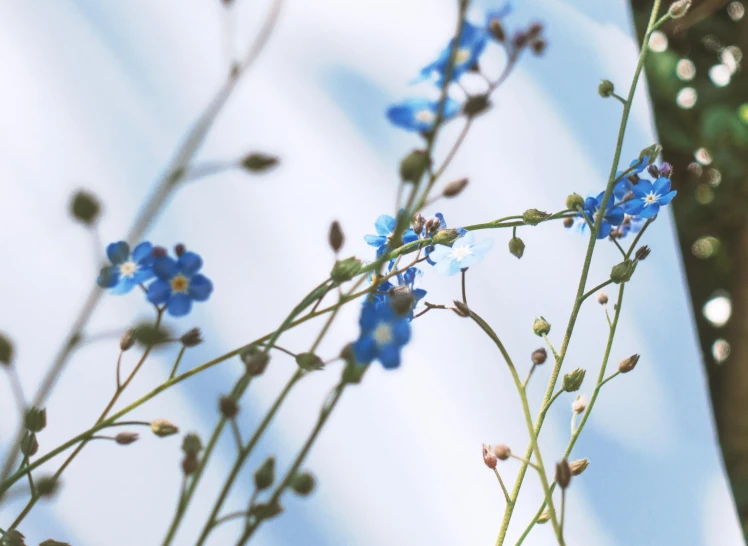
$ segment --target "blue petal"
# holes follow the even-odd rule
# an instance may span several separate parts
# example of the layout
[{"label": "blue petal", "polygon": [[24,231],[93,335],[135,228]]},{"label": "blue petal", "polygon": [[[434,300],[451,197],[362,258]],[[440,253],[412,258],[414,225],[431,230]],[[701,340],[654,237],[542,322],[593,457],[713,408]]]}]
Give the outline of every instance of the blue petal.
[{"label": "blue petal", "polygon": [[151,242],[142,242],[135,247],[132,252],[132,258],[134,261],[139,263],[145,260],[147,261],[152,259],[152,252],[153,248]]},{"label": "blue petal", "polygon": [[628,193],[632,191],[632,184],[628,179],[624,179],[617,183],[614,187],[613,193],[615,197],[619,200],[623,199]]},{"label": "blue petal", "polygon": [[167,257],[158,258],[153,265],[154,272],[159,279],[168,280],[179,274],[179,269],[177,263],[173,258],[166,256]]},{"label": "blue petal", "polygon": [[107,246],[106,252],[108,257],[112,264],[117,265],[125,263],[128,259],[130,254],[129,245],[123,241],[112,243]]},{"label": "blue petal", "polygon": [[673,190],[659,198],[658,202],[660,206],[669,204],[672,200],[677,194],[677,191]]},{"label": "blue petal", "polygon": [[118,283],[112,288],[111,293],[117,295],[121,295],[129,293],[137,284],[132,277],[121,276]]},{"label": "blue petal", "polygon": [[397,345],[401,346],[407,344],[410,340],[411,336],[411,332],[410,323],[405,320],[397,320],[392,326],[392,332],[394,339],[397,343]]},{"label": "blue petal", "polygon": [[119,266],[109,266],[101,269],[100,273],[97,279],[97,283],[100,287],[105,288],[110,288],[116,285],[119,280],[120,275]]},{"label": "blue petal", "polygon": [[609,222],[603,221],[601,224],[600,229],[597,235],[597,239],[602,239],[606,238],[609,234],[611,230],[611,226]]},{"label": "blue petal", "polygon": [[624,209],[625,213],[633,216],[638,215],[641,211],[644,205],[644,201],[640,198],[636,198],[629,201],[624,204]]},{"label": "blue petal", "polygon": [[154,270],[150,267],[146,266],[136,271],[132,277],[133,282],[135,285],[144,283],[155,276]]},{"label": "blue petal", "polygon": [[634,186],[632,190],[635,197],[638,198],[643,198],[652,192],[654,188],[653,187],[652,183],[647,180],[640,180],[639,183]]},{"label": "blue petal", "polygon": [[394,217],[384,214],[378,217],[375,223],[375,228],[378,235],[385,237],[390,235],[394,232],[396,225],[396,221]]},{"label": "blue petal", "polygon": [[192,304],[192,299],[187,294],[181,293],[174,293],[167,303],[167,310],[171,316],[179,317],[186,315],[190,312]]},{"label": "blue petal", "polygon": [[450,247],[443,245],[438,244],[434,246],[433,250],[429,254],[429,258],[432,262],[437,263],[442,261],[446,259],[448,255],[451,251]]},{"label": "blue petal", "polygon": [[660,177],[654,182],[653,187],[655,194],[662,195],[668,193],[670,190],[671,182],[669,178],[664,177]]},{"label": "blue petal", "polygon": [[378,322],[378,314],[376,309],[372,305],[365,304],[362,309],[359,321],[359,326],[363,332],[367,332],[374,329]]},{"label": "blue petal", "polygon": [[213,286],[211,281],[202,274],[197,274],[192,276],[188,289],[189,296],[196,301],[207,301],[213,290]]},{"label": "blue petal", "polygon": [[409,229],[404,232],[402,237],[404,245],[405,244],[410,243],[418,239],[418,235],[415,233],[413,229]]},{"label": "blue petal", "polygon": [[203,263],[201,257],[196,253],[187,251],[179,257],[177,264],[180,270],[185,276],[189,277],[195,274],[201,268]]},{"label": "blue petal", "polygon": [[371,246],[379,247],[386,243],[386,237],[374,235],[365,235],[364,238],[365,242]]},{"label": "blue petal", "polygon": [[439,229],[445,229],[447,228],[447,224],[442,213],[438,212],[434,215],[439,221],[440,222]]},{"label": "blue petal", "polygon": [[647,219],[651,218],[658,214],[660,206],[656,203],[652,203],[642,209],[642,210],[639,214],[639,218]]},{"label": "blue petal", "polygon": [[365,336],[356,341],[353,345],[353,349],[354,355],[357,361],[362,364],[368,364],[375,358],[377,350],[377,345],[371,337]]},{"label": "blue petal", "polygon": [[152,303],[158,305],[165,303],[169,298],[172,292],[171,287],[171,283],[167,280],[156,280],[148,286],[146,295],[148,300]]},{"label": "blue petal", "polygon": [[382,348],[379,353],[378,357],[384,368],[389,369],[394,369],[399,367],[400,363],[400,354],[399,347],[393,344],[391,344]]},{"label": "blue petal", "polygon": [[473,245],[472,250],[474,255],[478,255],[482,257],[491,250],[494,244],[494,240],[489,238],[481,241]]},{"label": "blue petal", "polygon": [[616,226],[620,225],[624,219],[624,210],[620,206],[616,206],[606,212],[605,219],[606,220],[613,225]]}]

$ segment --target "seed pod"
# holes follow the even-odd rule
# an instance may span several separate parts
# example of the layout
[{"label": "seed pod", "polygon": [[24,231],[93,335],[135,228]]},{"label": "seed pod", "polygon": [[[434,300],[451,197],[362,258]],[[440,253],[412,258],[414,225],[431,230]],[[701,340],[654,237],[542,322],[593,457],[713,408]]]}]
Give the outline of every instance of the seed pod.
[{"label": "seed pod", "polygon": [[275,460],[273,456],[269,456],[265,461],[257,470],[254,474],[255,487],[260,491],[268,488],[273,484],[275,476]]},{"label": "seed pod", "polygon": [[613,95],[615,88],[613,83],[608,80],[602,80],[598,87],[598,94],[604,98],[608,98]]},{"label": "seed pod", "polygon": [[575,476],[581,475],[586,469],[589,465],[589,459],[585,458],[580,459],[570,463],[569,464],[572,475]]},{"label": "seed pod", "polygon": [[135,329],[130,328],[121,336],[120,341],[120,348],[122,352],[126,351],[130,349],[134,346],[136,340],[135,333]]},{"label": "seed pod", "polygon": [[525,247],[523,240],[517,237],[512,237],[509,242],[509,249],[510,253],[519,259],[521,259],[524,253]]},{"label": "seed pod", "polygon": [[546,361],[547,357],[547,353],[546,349],[541,347],[532,352],[531,359],[534,365],[542,365]]},{"label": "seed pod", "polygon": [[628,357],[620,362],[618,366],[620,373],[627,373],[633,370],[637,364],[639,360],[640,356],[639,354],[635,354]]},{"label": "seed pod", "polygon": [[120,445],[127,445],[131,444],[135,442],[139,439],[139,434],[134,432],[129,432],[121,432],[115,435],[115,442]]},{"label": "seed pod", "polygon": [[468,185],[469,181],[467,178],[462,178],[451,182],[446,185],[442,193],[443,196],[449,198],[455,197],[461,193],[465,188]]},{"label": "seed pod", "polygon": [[561,489],[566,489],[570,484],[572,476],[570,465],[566,459],[564,459],[557,463],[556,468],[555,480]]},{"label": "seed pod", "polygon": [[188,455],[197,455],[201,451],[203,447],[200,438],[197,434],[193,433],[189,433],[184,437],[181,448],[184,453]]},{"label": "seed pod", "polygon": [[315,478],[310,472],[302,472],[301,473],[297,473],[292,477],[289,485],[294,492],[302,496],[309,495],[313,490],[315,486]]},{"label": "seed pod", "polygon": [[511,450],[508,445],[502,444],[494,446],[493,451],[494,455],[500,460],[504,461],[511,457]]},{"label": "seed pod", "polygon": [[97,197],[93,194],[84,190],[78,190],[74,195],[70,203],[70,211],[74,218],[87,226],[93,225],[97,220],[100,214],[101,206]]},{"label": "seed pod", "polygon": [[342,246],[344,241],[344,235],[341,227],[338,221],[333,221],[330,227],[328,240],[330,245],[334,252],[338,252]]},{"label": "seed pod", "polygon": [[490,447],[483,443],[482,448],[482,454],[485,465],[490,469],[494,469],[497,465],[497,457],[491,452]]},{"label": "seed pod", "polygon": [[241,166],[246,170],[252,173],[262,173],[274,167],[279,163],[279,159],[277,157],[262,153],[250,153],[242,159]]},{"label": "seed pod", "polygon": [[258,346],[253,345],[240,352],[240,358],[245,365],[247,373],[252,376],[259,376],[264,372],[269,362],[270,357],[267,353],[261,350]]},{"label": "seed pod", "polygon": [[535,334],[540,337],[546,335],[550,332],[551,326],[542,316],[535,319],[532,327]]},{"label": "seed pod", "polygon": [[164,437],[172,435],[178,433],[179,429],[176,425],[165,419],[160,418],[151,422],[150,425],[151,431],[156,435],[160,437]]},{"label": "seed pod", "polygon": [[193,328],[181,336],[180,340],[185,347],[189,348],[194,347],[204,342],[201,336],[201,332],[199,328]]},{"label": "seed pod", "polygon": [[219,408],[222,415],[228,419],[234,419],[239,412],[239,408],[238,404],[235,399],[231,396],[222,396],[219,401]]},{"label": "seed pod", "polygon": [[563,376],[562,384],[564,391],[569,392],[574,392],[578,390],[581,386],[583,382],[586,372],[584,369],[578,368],[568,373]]}]

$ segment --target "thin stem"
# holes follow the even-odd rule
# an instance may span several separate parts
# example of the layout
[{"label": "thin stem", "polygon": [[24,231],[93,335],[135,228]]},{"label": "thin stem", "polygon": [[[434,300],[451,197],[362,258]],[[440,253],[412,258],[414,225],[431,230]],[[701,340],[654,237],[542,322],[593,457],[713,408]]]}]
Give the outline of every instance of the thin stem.
[{"label": "thin stem", "polygon": [[561,514],[560,519],[561,535],[563,536],[564,519],[565,513],[566,494],[566,490],[564,487],[561,492]]},{"label": "thin stem", "polygon": [[230,421],[237,447],[238,450],[242,450],[243,444],[241,437],[241,433],[237,424],[236,419],[231,419]]},{"label": "thin stem", "polygon": [[610,97],[611,96],[618,100],[619,102],[625,106],[627,103],[626,104],[626,99],[622,98],[622,97],[615,93],[611,93]]},{"label": "thin stem", "polygon": [[124,352],[123,350],[120,350],[117,360],[116,367],[116,389],[117,391],[121,389],[121,365]]},{"label": "thin stem", "polygon": [[506,501],[507,503],[511,501],[510,500],[509,494],[502,479],[498,470],[495,466],[494,471],[502,490]]},{"label": "thin stem", "polygon": [[461,271],[462,280],[461,284],[462,288],[462,300],[465,305],[467,305],[466,290],[466,273],[468,269],[469,268],[463,268]]},{"label": "thin stem", "polygon": [[[585,300],[598,291],[606,286],[607,286],[613,283],[613,282],[610,278],[602,283],[596,286],[587,292],[582,296],[582,300]],[[625,252],[624,255],[625,257]]]},{"label": "thin stem", "polygon": [[609,236],[608,238],[613,242],[618,249],[622,256],[626,259],[626,253],[618,241],[615,237]]},{"label": "thin stem", "polygon": [[[27,474],[31,495],[32,497],[36,497],[37,493],[31,472]],[[25,465],[29,463],[29,456],[25,455],[23,459],[21,465],[21,469]]]},{"label": "thin stem", "polygon": [[182,345],[172,368],[171,372],[169,376],[169,379],[173,379],[176,375],[178,368],[179,365],[184,354],[186,349],[186,345]]},{"label": "thin stem", "polygon": [[600,387],[601,387],[619,375],[620,375],[621,372],[620,371],[616,371],[616,372],[612,374],[601,382],[599,386]]},{"label": "thin stem", "polygon": [[26,409],[26,405],[24,393],[16,367],[12,365],[6,367],[8,374],[9,380],[15,401],[22,421],[24,420]]}]

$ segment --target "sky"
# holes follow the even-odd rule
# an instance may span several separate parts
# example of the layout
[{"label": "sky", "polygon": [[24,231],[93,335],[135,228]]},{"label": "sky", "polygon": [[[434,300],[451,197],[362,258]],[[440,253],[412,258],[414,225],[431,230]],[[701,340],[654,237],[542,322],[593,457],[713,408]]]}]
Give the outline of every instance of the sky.
[{"label": "sky", "polygon": [[[199,153],[197,161],[229,161],[256,149],[280,156],[281,167],[259,178],[235,170],[185,184],[146,236],[157,245],[183,244],[202,255],[216,292],[187,317],[169,321],[176,333],[200,326],[207,342],[187,353],[181,366],[192,367],[273,330],[304,294],[326,277],[334,259],[325,242],[330,221],[339,220],[346,234],[345,255],[373,258],[363,239],[379,214],[393,212],[398,160],[420,140],[387,124],[385,108],[404,97],[435,94],[430,85],[409,82],[443,47],[454,27],[456,8],[452,0],[289,0],[264,54],[236,90]],[[0,88],[0,247],[5,255],[0,326],[16,342],[19,373],[27,394],[37,385],[95,279],[103,248],[66,214],[70,196],[78,187],[94,191],[105,205],[99,231],[103,242],[120,240],[182,138],[226,76],[230,48],[240,54],[261,25],[270,3],[238,0],[232,13],[233,47],[227,46],[227,20],[218,0],[104,2],[62,0],[47,3],[11,2],[0,4],[0,62],[6,84]],[[319,486],[310,498],[283,497],[284,515],[262,527],[254,542],[260,545],[359,546],[390,544],[493,545],[504,508],[501,490],[480,457],[481,443],[505,443],[522,453],[527,439],[516,391],[496,349],[472,323],[434,311],[413,323],[413,337],[396,372],[373,366],[362,385],[347,390],[304,466],[316,474]],[[636,352],[643,355],[635,371],[607,384],[571,458],[589,457],[591,465],[568,489],[566,537],[574,545],[740,545],[742,540],[720,458],[681,261],[670,212],[665,210],[644,237],[653,250],[629,284],[610,365]],[[558,212],[568,194],[601,192],[610,167],[620,116],[620,103],[596,96],[600,78],[627,89],[638,56],[627,2],[598,3],[582,0],[535,0],[518,3],[506,24],[514,29],[541,20],[549,46],[543,58],[526,57],[497,95],[491,112],[477,122],[444,177],[472,180],[464,194],[425,212],[443,212],[451,226],[482,222],[536,208]],[[175,507],[181,481],[179,437],[160,439],[144,433],[138,443],[125,447],[102,441],[90,444],[64,474],[62,490],[52,502],[40,503],[20,528],[31,545],[52,538],[76,545],[160,545]],[[527,248],[521,261],[507,253],[508,232],[479,233],[496,241],[492,253],[469,273],[470,305],[494,326],[524,371],[538,342],[530,326],[541,313],[552,324],[551,339],[560,346],[586,248],[586,239],[555,224],[519,230]],[[117,340],[107,339],[80,348],[48,401],[48,427],[39,437],[41,454],[90,426],[113,392]],[[251,492],[253,471],[269,453],[286,469],[313,424],[319,407],[339,376],[339,363],[302,381],[279,413],[228,500],[227,512],[244,507]],[[132,419],[167,418],[207,439],[218,416],[217,401],[240,375],[241,363],[234,359],[170,390],[132,413]],[[584,367],[595,377],[603,353],[607,327],[602,309],[591,299],[582,309],[564,369]],[[174,544],[191,545],[235,457],[232,438],[227,432]],[[293,371],[296,364],[279,353],[262,379],[252,384],[241,404],[240,425],[248,436]],[[123,329],[153,313],[139,293],[125,297],[105,296],[86,330],[90,334]],[[643,82],[634,104],[621,164],[656,140]],[[556,460],[568,441],[571,394],[553,406],[540,440],[546,462]],[[177,348],[158,349],[122,399],[123,406],[159,384],[169,373]],[[507,543],[513,544],[542,501],[539,480],[529,472]],[[357,336],[357,305],[344,309],[319,350],[330,357]],[[426,269],[422,284],[431,302],[448,302],[459,296],[459,280]],[[603,241],[592,262],[590,287],[606,279],[618,252]],[[282,343],[303,350],[317,334],[314,326],[287,333]],[[241,528],[227,523],[213,533],[209,545],[232,544]],[[538,370],[529,389],[533,408],[540,404],[548,366]],[[523,544],[551,544],[550,525],[537,528]],[[15,412],[6,382],[0,384],[0,409],[5,417]],[[22,507],[20,499],[0,510],[0,527],[6,527]],[[456,127],[447,127],[435,150],[442,158],[456,135]],[[485,68],[498,74],[503,60],[497,49],[486,53]],[[495,2],[475,0],[470,16],[477,23]],[[0,422],[0,436],[6,444],[16,425],[9,416]],[[518,465],[510,461],[499,468],[510,482]],[[590,378],[580,391],[590,396]]]}]

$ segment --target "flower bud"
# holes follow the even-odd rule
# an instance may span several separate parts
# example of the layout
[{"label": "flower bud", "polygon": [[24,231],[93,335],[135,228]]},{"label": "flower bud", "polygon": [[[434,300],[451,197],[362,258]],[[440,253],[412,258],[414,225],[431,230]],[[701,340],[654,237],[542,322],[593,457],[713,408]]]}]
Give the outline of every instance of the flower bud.
[{"label": "flower bud", "polygon": [[610,279],[617,284],[621,284],[629,281],[635,270],[636,266],[636,262],[628,259],[616,265],[611,269]]},{"label": "flower bud", "polygon": [[38,546],[72,546],[68,543],[65,543],[51,539],[48,539],[44,541]]},{"label": "flower bud", "polygon": [[400,176],[404,182],[410,182],[417,184],[421,179],[424,173],[430,164],[431,162],[427,150],[413,150],[400,162]]},{"label": "flower bud", "polygon": [[638,248],[636,252],[635,253],[635,257],[636,261],[641,261],[647,258],[651,252],[651,248],[646,245],[643,246],[639,248]]},{"label": "flower bud", "polygon": [[177,257],[181,257],[186,251],[186,247],[183,243],[179,243],[175,245],[174,250],[175,254]]},{"label": "flower bud", "polygon": [[586,469],[589,465],[589,459],[585,458],[580,459],[570,463],[569,464],[572,476],[578,476],[582,474]]},{"label": "flower bud", "polygon": [[134,329],[134,336],[136,341],[142,345],[147,346],[151,346],[165,342],[171,338],[170,332],[164,327],[155,328],[153,324],[144,323],[137,325]]},{"label": "flower bud", "polygon": [[152,251],[151,254],[153,258],[162,258],[167,256],[167,250],[163,247],[159,246],[155,246]]},{"label": "flower bud", "polygon": [[37,453],[39,446],[37,438],[35,433],[28,431],[26,431],[22,440],[20,447],[22,454],[29,457],[34,455]]},{"label": "flower bud", "polygon": [[535,319],[532,327],[535,334],[540,337],[546,335],[550,332],[551,326],[542,316]]},{"label": "flower bud", "polygon": [[311,371],[320,370],[324,368],[324,363],[320,357],[313,353],[301,353],[296,356],[296,362],[299,367],[305,370]]},{"label": "flower bud", "polygon": [[257,490],[261,491],[268,488],[273,484],[275,477],[275,460],[273,456],[269,456],[265,461],[256,471],[254,474],[254,479]]},{"label": "flower bud", "polygon": [[313,490],[315,486],[315,478],[310,472],[304,472],[298,473],[293,475],[289,484],[292,490],[299,495],[304,496],[309,495]]},{"label": "flower bud", "polygon": [[388,293],[390,297],[390,304],[396,315],[401,316],[408,315],[413,309],[415,302],[415,297],[407,286],[402,285],[393,288]]},{"label": "flower bud", "polygon": [[56,477],[52,476],[45,476],[36,479],[36,486],[37,494],[41,497],[50,497],[54,495],[59,488],[59,481]]},{"label": "flower bud", "polygon": [[528,209],[522,214],[522,219],[525,224],[535,226],[551,216],[549,213],[535,209]]},{"label": "flower bud", "polygon": [[70,211],[75,219],[88,226],[93,225],[97,220],[100,214],[101,208],[98,198],[93,194],[84,190],[78,190],[74,195],[70,204]]},{"label": "flower bud", "polygon": [[2,540],[0,543],[3,546],[26,546],[25,540],[25,536],[17,530],[8,530],[2,538]]},{"label": "flower bud", "polygon": [[256,503],[249,513],[254,516],[258,520],[263,520],[272,518],[280,514],[283,510],[282,506],[276,501],[269,503]]},{"label": "flower bud", "polygon": [[151,431],[156,435],[160,437],[164,437],[172,435],[178,433],[179,429],[176,425],[165,419],[160,418],[151,422],[150,425]]},{"label": "flower bud", "polygon": [[135,442],[139,439],[139,434],[134,432],[128,432],[127,431],[116,434],[114,438],[116,443],[120,445],[127,445],[131,444]]},{"label": "flower bud", "polygon": [[661,152],[662,148],[659,144],[655,143],[644,149],[640,152],[639,157],[639,161],[643,160],[647,162],[648,165],[654,163]]},{"label": "flower bud", "polygon": [[456,180],[449,183],[444,187],[442,194],[445,198],[450,198],[458,196],[465,188],[468,185],[469,181],[467,178],[461,178],[463,179]]},{"label": "flower bud", "polygon": [[202,443],[199,436],[195,433],[189,433],[184,437],[181,448],[183,452],[187,455],[198,455],[203,448]]},{"label": "flower bud", "polygon": [[672,19],[676,19],[680,18],[686,15],[691,6],[692,2],[691,0],[679,0],[672,3],[668,9],[668,13]]},{"label": "flower bud", "polygon": [[639,360],[640,356],[639,354],[635,354],[622,360],[619,364],[618,367],[620,373],[627,373],[633,370],[637,364]]},{"label": "flower bud", "polygon": [[482,454],[485,465],[490,469],[494,469],[497,465],[497,457],[490,451],[490,447],[483,443],[482,448]]},{"label": "flower bud", "polygon": [[259,376],[264,372],[270,359],[269,355],[263,351],[256,345],[253,345],[240,352],[240,358],[245,365],[247,374],[251,376]]},{"label": "flower bud", "polygon": [[136,340],[135,333],[135,329],[131,328],[126,331],[120,338],[120,349],[124,352],[130,349],[134,346]]},{"label": "flower bud", "polygon": [[578,390],[581,386],[585,377],[586,371],[580,368],[578,368],[568,373],[563,376],[562,385],[564,391],[569,392],[574,392]]},{"label": "flower bud", "polygon": [[604,305],[608,303],[609,299],[607,293],[603,292],[599,292],[597,295],[597,300],[599,304]]},{"label": "flower bud", "polygon": [[420,235],[426,223],[426,220],[423,215],[419,212],[414,215],[412,222],[412,228],[416,234]]},{"label": "flower bud", "polygon": [[354,257],[350,257],[346,259],[336,261],[330,273],[332,279],[335,283],[340,284],[346,281],[350,280],[358,274],[363,266],[361,261]]},{"label": "flower bud", "polygon": [[12,361],[14,349],[12,344],[10,340],[4,335],[0,332],[0,365],[5,366],[10,366]]},{"label": "flower bud", "polygon": [[542,524],[546,523],[551,519],[550,517],[550,513],[548,509],[545,509],[537,519],[537,523]]},{"label": "flower bud", "polygon": [[511,254],[519,259],[521,259],[524,253],[525,246],[524,242],[520,238],[516,237],[512,237],[509,242],[509,250]]},{"label": "flower bud", "polygon": [[188,348],[194,347],[198,345],[204,341],[201,336],[201,332],[199,328],[193,328],[184,334],[183,334],[180,340],[183,345]]},{"label": "flower bud", "polygon": [[496,41],[500,42],[504,42],[506,38],[506,34],[504,29],[499,18],[494,18],[490,21],[489,28],[490,32]]},{"label": "flower bud", "polygon": [[598,87],[598,94],[604,98],[608,98],[613,95],[615,89],[614,85],[611,81],[607,80],[602,80]]},{"label": "flower bud", "polygon": [[225,418],[230,419],[234,419],[237,415],[239,411],[239,406],[235,399],[231,396],[222,396],[219,400],[219,409],[221,413]]},{"label": "flower bud", "polygon": [[659,173],[661,177],[669,178],[672,176],[673,168],[671,164],[667,162],[664,162],[661,166],[659,170]]},{"label": "flower bud", "polygon": [[279,163],[279,159],[277,157],[262,153],[250,153],[241,160],[241,166],[246,170],[252,173],[262,173],[274,167]]},{"label": "flower bud", "polygon": [[462,302],[458,300],[454,300],[453,303],[456,312],[459,316],[464,317],[470,317],[470,310],[468,306]]},{"label": "flower bud", "polygon": [[578,395],[572,404],[572,409],[575,414],[581,414],[586,408],[587,403],[584,395]]},{"label": "flower bud", "polygon": [[40,432],[45,428],[47,423],[46,414],[46,409],[40,409],[36,407],[33,407],[26,411],[25,420],[25,428],[30,431],[35,433]]},{"label": "flower bud", "polygon": [[555,480],[561,489],[566,489],[570,484],[572,476],[570,465],[566,459],[564,459],[556,464],[556,469]]},{"label": "flower bud", "polygon": [[563,226],[566,228],[571,228],[574,224],[574,219],[570,217],[566,217],[563,221]]},{"label": "flower bud", "polygon": [[531,359],[534,365],[542,365],[546,361],[547,357],[547,353],[546,349],[541,347],[532,352]]},{"label": "flower bud", "polygon": [[472,96],[467,99],[463,107],[463,111],[468,118],[474,117],[484,112],[490,108],[491,104],[488,95],[475,95],[477,96]]},{"label": "flower bud", "polygon": [[183,459],[181,464],[184,475],[187,476],[194,474],[198,470],[199,466],[199,460],[197,456],[193,454],[187,453]]},{"label": "flower bud", "polygon": [[344,235],[341,227],[338,221],[333,221],[330,227],[328,240],[331,247],[336,254],[341,248],[343,244],[344,240]]},{"label": "flower bud", "polygon": [[453,242],[466,233],[466,231],[461,228],[457,229],[453,229],[439,229],[431,236],[433,243],[442,245],[451,246]]},{"label": "flower bud", "polygon": [[540,56],[544,53],[547,46],[547,42],[544,39],[540,38],[531,42],[530,46],[533,52],[536,56]]},{"label": "flower bud", "polygon": [[566,197],[566,202],[565,202],[567,209],[572,210],[576,210],[579,208],[583,207],[584,203],[584,198],[580,195],[576,193],[573,193]]},{"label": "flower bud", "polygon": [[437,218],[429,218],[425,223],[425,231],[426,235],[436,232],[440,228],[441,224],[440,220]]},{"label": "flower bud", "polygon": [[648,174],[649,173],[654,179],[659,178],[660,174],[659,169],[656,165],[652,164],[647,167]]},{"label": "flower bud", "polygon": [[511,457],[511,450],[508,445],[502,444],[494,446],[493,451],[494,455],[500,460],[504,461]]}]

